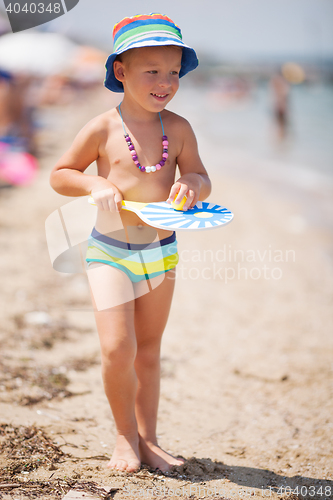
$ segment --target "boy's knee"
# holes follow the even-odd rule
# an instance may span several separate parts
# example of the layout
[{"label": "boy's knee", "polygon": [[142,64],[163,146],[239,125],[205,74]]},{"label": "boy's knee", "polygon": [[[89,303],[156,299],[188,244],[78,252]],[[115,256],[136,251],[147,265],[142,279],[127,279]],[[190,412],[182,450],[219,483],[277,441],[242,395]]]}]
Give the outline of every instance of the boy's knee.
[{"label": "boy's knee", "polygon": [[155,365],[159,363],[160,355],[160,343],[153,342],[151,343],[145,343],[141,345],[139,344],[137,349],[136,362],[140,363],[147,367]]},{"label": "boy's knee", "polygon": [[102,349],[102,361],[103,365],[112,364],[113,366],[117,365],[123,368],[127,365],[133,364],[136,357],[137,350],[134,341],[133,343],[129,343],[111,344],[103,348]]}]

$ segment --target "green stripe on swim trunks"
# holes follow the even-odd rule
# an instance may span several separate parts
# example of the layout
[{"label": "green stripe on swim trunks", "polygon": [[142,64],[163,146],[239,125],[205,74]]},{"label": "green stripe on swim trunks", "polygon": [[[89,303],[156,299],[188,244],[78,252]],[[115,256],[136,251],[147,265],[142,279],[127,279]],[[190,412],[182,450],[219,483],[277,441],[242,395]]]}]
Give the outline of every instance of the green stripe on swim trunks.
[{"label": "green stripe on swim trunks", "polygon": [[[94,261],[101,261],[105,263],[115,263],[124,267],[134,274],[139,275],[145,274],[138,253],[134,254],[137,260],[136,262],[128,258],[118,258],[111,255],[99,248],[91,245],[88,248],[86,256],[87,261],[91,260]],[[179,259],[178,254],[176,251],[175,253],[168,255],[157,260],[152,262],[144,262],[146,269],[149,274],[168,270],[176,266]]]},{"label": "green stripe on swim trunks", "polygon": [[181,38],[178,31],[174,28],[170,26],[163,25],[163,30],[161,30],[161,24],[152,24],[138,27],[128,31],[119,36],[115,44],[114,48],[114,52],[118,51],[121,45],[123,44],[127,45],[129,42],[134,43],[142,38],[146,38],[152,35],[163,36],[164,33],[166,37],[170,36],[181,42]]},{"label": "green stripe on swim trunks", "polygon": [[104,262],[116,263],[128,269],[135,274],[142,274],[142,264],[137,253],[136,252],[136,256],[137,262],[133,261],[128,258],[120,258],[113,256],[106,252],[105,252],[99,248],[93,246],[89,246],[87,251],[86,258],[88,261],[93,260],[97,261],[100,260]]},{"label": "green stripe on swim trunks", "polygon": [[[118,247],[114,245],[109,245],[98,239],[94,238],[90,238],[88,247],[91,249],[98,249],[114,259],[119,260],[124,259],[136,262],[140,262],[139,255],[139,250],[134,250],[122,248]],[[168,257],[177,253],[177,242],[172,242],[165,245],[162,242],[161,246],[150,248],[150,245],[142,249],[141,251],[144,255],[145,262],[154,262],[158,261],[163,258]]]}]

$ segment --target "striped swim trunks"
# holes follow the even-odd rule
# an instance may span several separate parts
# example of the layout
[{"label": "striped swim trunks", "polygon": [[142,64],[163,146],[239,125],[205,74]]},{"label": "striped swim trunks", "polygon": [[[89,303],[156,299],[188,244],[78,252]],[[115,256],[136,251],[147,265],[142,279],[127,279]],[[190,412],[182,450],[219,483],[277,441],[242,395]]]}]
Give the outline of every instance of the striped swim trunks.
[{"label": "striped swim trunks", "polygon": [[159,241],[145,244],[136,244],[120,241],[100,233],[94,228],[88,240],[88,249],[86,255],[86,261],[89,263],[94,262],[106,264],[119,269],[126,273],[132,282],[135,283],[144,280],[151,279],[172,269],[177,265],[179,258],[177,250],[177,244],[175,231],[171,236]]}]

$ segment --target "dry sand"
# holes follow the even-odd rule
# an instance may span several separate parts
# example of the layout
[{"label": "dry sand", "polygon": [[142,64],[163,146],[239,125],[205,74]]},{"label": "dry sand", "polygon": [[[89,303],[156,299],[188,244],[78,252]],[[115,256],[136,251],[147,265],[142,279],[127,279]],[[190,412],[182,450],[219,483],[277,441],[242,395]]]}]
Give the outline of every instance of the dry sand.
[{"label": "dry sand", "polygon": [[69,490],[88,491],[96,498],[229,498],[333,498],[332,389],[333,351],[332,328],[332,233],[327,225],[317,220],[313,212],[316,201],[333,198],[330,185],[293,187],[294,196],[271,180],[259,181],[246,176],[211,173],[214,187],[210,199],[224,204],[235,212],[234,222],[223,229],[201,233],[178,233],[181,260],[171,315],[164,336],[162,354],[162,380],[158,432],[161,447],[187,458],[185,465],[167,476],[144,468],[136,474],[112,472],[105,467],[115,442],[115,429],[101,382],[98,341],[85,274],[58,274],[51,268],[45,237],[44,223],[49,214],[70,200],[53,193],[48,184],[48,176],[54,162],[66,148],[81,125],[106,105],[106,93],[87,96],[93,105],[68,106],[57,110],[60,127],[40,139],[45,143],[40,174],[36,182],[28,188],[0,189],[1,286],[0,341],[1,345],[0,406],[0,429],[1,463],[0,498],[62,498]]}]

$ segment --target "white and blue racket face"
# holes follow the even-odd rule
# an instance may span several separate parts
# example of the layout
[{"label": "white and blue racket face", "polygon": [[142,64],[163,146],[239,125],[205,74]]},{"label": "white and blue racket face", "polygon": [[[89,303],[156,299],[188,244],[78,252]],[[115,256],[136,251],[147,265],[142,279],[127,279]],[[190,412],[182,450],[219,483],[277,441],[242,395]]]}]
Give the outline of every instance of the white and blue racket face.
[{"label": "white and blue racket face", "polygon": [[171,205],[165,202],[151,203],[140,210],[142,218],[145,222],[157,228],[175,230],[198,230],[215,228],[229,223],[233,218],[233,213],[225,207],[211,203],[199,201],[194,207],[186,211],[180,211],[173,209]]}]

